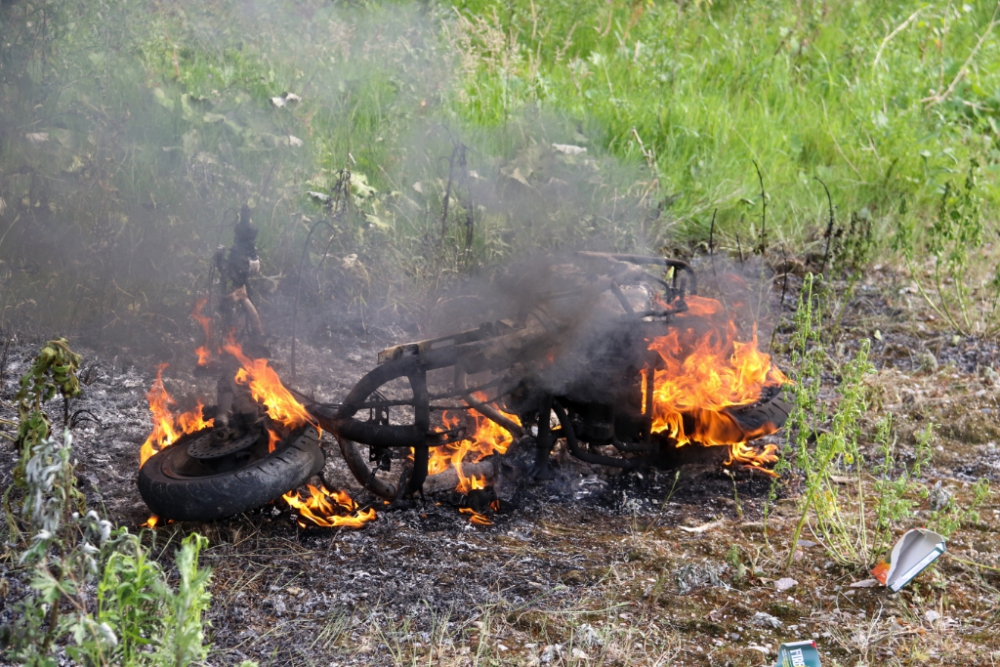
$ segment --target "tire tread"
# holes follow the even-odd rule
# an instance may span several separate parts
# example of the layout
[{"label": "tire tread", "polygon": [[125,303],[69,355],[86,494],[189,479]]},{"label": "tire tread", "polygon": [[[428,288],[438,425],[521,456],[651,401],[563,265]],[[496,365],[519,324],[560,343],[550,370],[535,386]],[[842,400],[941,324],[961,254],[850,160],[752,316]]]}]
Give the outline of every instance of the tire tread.
[{"label": "tire tread", "polygon": [[265,504],[296,488],[322,469],[324,456],[319,444],[319,433],[313,426],[308,426],[284,447],[240,470],[210,476],[178,478],[166,475],[164,468],[172,457],[185,455],[181,450],[165,449],[151,457],[139,471],[138,486],[141,496],[152,511],[162,518],[186,521],[206,521],[224,518]]}]

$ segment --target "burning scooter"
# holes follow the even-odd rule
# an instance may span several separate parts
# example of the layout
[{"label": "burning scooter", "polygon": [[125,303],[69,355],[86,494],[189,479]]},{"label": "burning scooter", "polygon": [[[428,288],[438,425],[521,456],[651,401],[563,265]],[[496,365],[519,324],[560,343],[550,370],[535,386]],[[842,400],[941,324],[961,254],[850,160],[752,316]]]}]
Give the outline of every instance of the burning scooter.
[{"label": "burning scooter", "polygon": [[[790,408],[779,395],[786,378],[757,347],[756,333],[742,341],[730,312],[717,300],[699,296],[695,271],[685,262],[657,257],[580,252],[567,259],[539,262],[511,273],[511,290],[520,296],[518,313],[453,335],[388,348],[379,354],[379,362],[338,405],[317,403],[286,389],[264,359],[249,358],[234,342],[222,347],[237,363],[231,401],[221,380],[217,407],[201,411],[204,422],[189,421],[193,431],[175,438],[144,462],[138,484],[145,500],[159,515],[179,519],[213,519],[237,513],[286,494],[323,468],[317,426],[332,431],[350,470],[363,488],[385,499],[402,501],[428,490],[452,489],[486,501],[469,504],[473,520],[481,523],[500,457],[515,448],[533,452],[528,478],[550,478],[552,453],[561,442],[568,454],[588,464],[624,469],[676,466],[685,456],[710,451],[724,451],[727,461],[771,474],[767,466],[776,459],[774,444],[757,449],[750,442],[781,428]],[[216,426],[223,416],[232,432],[219,435]]]}]

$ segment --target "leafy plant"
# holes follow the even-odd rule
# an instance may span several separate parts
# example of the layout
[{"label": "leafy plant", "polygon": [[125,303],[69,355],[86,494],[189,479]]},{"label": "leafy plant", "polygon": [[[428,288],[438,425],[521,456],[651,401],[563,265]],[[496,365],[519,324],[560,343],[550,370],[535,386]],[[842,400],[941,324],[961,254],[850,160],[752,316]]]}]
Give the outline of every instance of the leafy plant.
[{"label": "leafy plant", "polygon": [[928,522],[928,527],[947,537],[960,528],[963,523],[975,523],[979,521],[978,511],[990,497],[990,483],[985,477],[979,479],[972,487],[972,498],[964,505],[957,502],[954,495],[950,495],[942,507],[932,510],[931,516]]},{"label": "leafy plant", "polygon": [[738,584],[745,582],[748,576],[748,569],[744,563],[740,548],[737,544],[733,544],[727,552],[725,556],[725,562],[729,565],[733,572],[733,581]]},{"label": "leafy plant", "polygon": [[[980,261],[976,252],[982,247],[986,229],[983,222],[984,201],[977,184],[979,165],[974,157],[970,162],[964,183],[960,188],[949,182],[945,184],[939,203],[936,217],[926,230],[924,238],[920,238],[913,224],[901,226],[893,244],[902,254],[920,294],[935,314],[963,334],[992,335],[1000,330],[1000,264]],[[926,281],[918,253],[925,248],[931,259],[931,285]]]},{"label": "leafy plant", "polygon": [[849,304],[853,299],[857,286],[874,257],[877,245],[874,237],[872,215],[866,206],[860,211],[852,213],[847,228],[837,228],[832,230],[830,252],[833,258],[832,269],[834,273],[843,275],[846,280],[846,285],[838,299],[839,305],[834,312],[830,329],[834,333],[829,337],[834,338]]},{"label": "leafy plant", "polygon": [[168,667],[185,667],[206,657],[208,647],[203,645],[204,633],[202,614],[209,607],[210,595],[206,589],[210,576],[210,570],[198,568],[198,555],[207,544],[207,538],[197,534],[192,534],[185,538],[176,556],[176,563],[180,578],[176,592],[172,590],[162,582],[156,582],[154,589],[165,604],[166,613],[163,619],[163,636],[159,644],[154,663]]},{"label": "leafy plant", "polygon": [[[792,535],[792,545],[796,544],[807,524],[822,539],[829,554],[841,564],[871,566],[889,546],[893,529],[913,516],[916,503],[913,499],[923,488],[915,481],[930,458],[929,431],[918,440],[915,462],[908,468],[897,465],[891,415],[881,419],[875,426],[872,443],[882,461],[875,467],[876,481],[869,481],[863,445],[869,401],[866,377],[874,370],[869,360],[870,340],[862,340],[855,357],[837,369],[839,400],[831,413],[818,398],[827,357],[819,338],[823,323],[821,306],[814,296],[814,278],[809,274],[804,284],[796,317],[792,358],[797,374],[793,388],[794,408],[786,425],[794,452],[794,463],[803,475],[804,490],[798,503],[799,517]],[[790,549],[786,567],[791,565],[794,549]]]},{"label": "leafy plant", "polygon": [[926,495],[923,488],[916,480],[920,478],[922,469],[930,461],[932,432],[930,426],[916,436],[915,459],[910,468],[902,467],[897,471],[898,463],[895,454],[896,438],[892,432],[892,415],[890,414],[878,422],[875,438],[877,452],[881,457],[881,461],[873,471],[876,477],[872,494],[875,500],[874,531],[871,552],[875,558],[888,550],[893,528],[912,517],[917,501],[913,498],[918,495]]},{"label": "leafy plant", "polygon": [[[49,340],[38,354],[31,368],[20,380],[20,387],[15,396],[18,406],[19,423],[16,440],[21,450],[20,462],[27,462],[30,458],[34,447],[50,435],[51,421],[41,406],[59,393],[67,407],[70,398],[80,395],[80,386],[75,374],[79,368],[81,357],[70,349],[65,338]],[[20,465],[15,471],[15,482],[23,484],[24,469]],[[69,409],[64,406],[64,414]]]},{"label": "leafy plant", "polygon": [[[814,449],[800,445],[796,453],[796,462],[805,474],[805,493],[800,506],[800,516],[793,539],[795,544],[812,510],[815,514],[818,531],[824,536],[829,552],[840,562],[857,562],[859,556],[868,561],[869,533],[866,524],[862,470],[863,459],[859,444],[861,421],[868,407],[865,400],[864,377],[872,371],[868,358],[871,343],[865,339],[862,343],[857,356],[843,367],[839,390],[840,398],[827,430],[810,434],[815,443]],[[857,502],[854,508],[843,502],[839,484],[832,478],[845,472],[852,473],[853,480],[849,486],[853,491],[846,494]],[[855,516],[848,516],[845,512],[852,512]]]},{"label": "leafy plant", "polygon": [[163,573],[159,564],[150,558],[148,553],[136,536],[127,534],[107,558],[101,578],[97,586],[97,602],[96,621],[116,630],[117,644],[113,649],[114,657],[124,664],[133,664],[140,658],[139,653],[142,648],[154,643],[156,635],[161,632],[164,594],[158,587],[162,586]]},{"label": "leafy plant", "polygon": [[207,651],[201,615],[211,599],[206,588],[211,573],[198,567],[198,554],[207,541],[196,533],[185,538],[175,558],[180,582],[174,591],[160,565],[150,558],[139,537],[113,525],[93,511],[85,511],[83,495],[77,490],[72,459],[72,435],[66,430],[61,441],[48,435],[48,422],[39,408],[47,397],[80,393],[74,373],[81,360],[60,340],[46,344],[21,382],[20,405],[24,407],[19,431],[32,444],[23,446],[18,466],[25,498],[19,517],[7,510],[8,522],[23,539],[17,551],[17,563],[28,574],[31,593],[18,603],[15,627],[0,635],[9,638],[8,654],[20,663],[34,667],[47,667],[60,664],[56,646],[64,645],[66,655],[79,663],[90,665],[149,665],[183,667],[204,659]]}]

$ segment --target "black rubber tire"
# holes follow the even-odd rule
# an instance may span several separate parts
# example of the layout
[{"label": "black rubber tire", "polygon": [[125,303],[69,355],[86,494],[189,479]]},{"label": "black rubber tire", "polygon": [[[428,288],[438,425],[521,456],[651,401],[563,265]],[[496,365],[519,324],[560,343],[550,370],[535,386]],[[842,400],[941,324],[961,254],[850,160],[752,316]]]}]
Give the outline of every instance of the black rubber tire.
[{"label": "black rubber tire", "polygon": [[724,411],[730,416],[747,432],[753,432],[768,423],[780,429],[785,423],[793,406],[784,397],[780,390],[775,390],[770,396],[766,396],[756,403],[738,407],[728,408]]},{"label": "black rubber tire", "polygon": [[191,475],[179,471],[192,461],[187,452],[187,443],[201,432],[184,436],[171,446],[151,456],[139,470],[138,485],[141,496],[152,511],[161,518],[185,521],[208,521],[228,517],[265,504],[298,487],[322,470],[325,459],[319,444],[319,432],[310,425],[290,435],[275,451],[239,469],[215,474]]}]

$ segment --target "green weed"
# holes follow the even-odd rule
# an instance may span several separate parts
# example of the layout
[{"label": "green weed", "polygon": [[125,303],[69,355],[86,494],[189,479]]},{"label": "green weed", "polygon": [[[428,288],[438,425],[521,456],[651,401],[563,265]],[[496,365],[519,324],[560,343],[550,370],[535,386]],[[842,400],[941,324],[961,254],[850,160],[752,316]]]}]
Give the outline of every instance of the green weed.
[{"label": "green weed", "polygon": [[153,589],[165,605],[165,612],[163,620],[163,635],[154,658],[154,664],[172,667],[185,667],[195,662],[203,661],[207,655],[208,647],[204,645],[204,626],[202,615],[208,608],[211,597],[206,588],[211,575],[210,570],[198,568],[198,555],[207,544],[207,539],[197,533],[185,537],[175,559],[180,578],[175,591],[161,581],[155,582]]},{"label": "green weed", "polygon": [[[796,316],[792,358],[797,372],[793,388],[794,408],[786,426],[794,453],[794,466],[802,473],[804,489],[798,503],[799,517],[793,532],[791,544],[796,545],[806,526],[822,541],[831,557],[843,565],[870,566],[889,548],[894,529],[908,522],[914,515],[918,497],[927,493],[918,482],[922,468],[930,459],[930,431],[918,438],[914,463],[910,467],[900,466],[895,456],[895,439],[890,415],[879,420],[870,436],[870,444],[881,461],[873,467],[874,483],[868,479],[870,466],[865,455],[868,426],[865,419],[870,407],[866,379],[874,370],[869,360],[870,340],[862,340],[854,358],[834,369],[839,378],[837,390],[839,398],[834,407],[828,409],[819,399],[822,375],[828,362],[819,333],[823,326],[822,310],[814,292],[814,280],[810,274],[805,281]],[[790,567],[794,551],[792,547],[785,565]]]},{"label": "green weed", "polygon": [[[935,219],[922,233],[912,224],[901,226],[893,242],[903,256],[919,292],[936,315],[963,334],[991,336],[1000,330],[1000,267],[993,257],[979,253],[986,239],[985,202],[978,186],[979,163],[971,159],[963,186],[957,187],[950,182],[944,184]],[[925,255],[932,266],[925,272]]]},{"label": "green weed", "polygon": [[[752,160],[759,162],[772,191],[782,191],[782,201],[772,209],[774,240],[803,239],[811,226],[825,217],[825,202],[808,184],[815,175],[829,183],[835,200],[850,211],[870,210],[877,227],[932,211],[938,190],[965,156],[979,154],[1000,118],[1000,105],[996,101],[998,51],[989,39],[976,49],[994,11],[992,6],[920,6],[914,3],[735,3],[629,4],[470,0],[456,3],[460,18],[454,29],[464,77],[457,105],[462,116],[483,125],[504,124],[517,108],[529,105],[562,111],[572,120],[564,129],[565,140],[603,148],[616,155],[644,163],[654,157],[659,188],[672,199],[668,219],[699,240],[707,237],[707,212],[719,207],[719,231],[757,238],[751,211],[759,203]],[[903,198],[912,204],[900,218],[894,205]],[[972,55],[973,67],[958,67]]]},{"label": "green weed", "polygon": [[897,470],[898,463],[895,456],[896,438],[892,431],[892,417],[890,413],[879,421],[875,435],[876,451],[881,458],[881,463],[874,466],[875,481],[872,494],[875,500],[873,541],[870,551],[877,556],[888,550],[893,528],[912,517],[917,503],[914,499],[914,490],[922,494],[922,489],[915,480],[920,478],[922,468],[930,461],[931,427],[918,435],[915,450],[915,460],[910,467]]},{"label": "green weed", "polygon": [[[25,463],[30,460],[34,447],[49,436],[51,431],[51,421],[41,406],[59,394],[64,400],[64,422],[68,415],[68,403],[70,399],[80,394],[80,386],[76,374],[81,360],[80,356],[72,352],[64,338],[57,338],[49,341],[42,349],[29,372],[21,378],[19,390],[15,396],[18,406],[18,429],[16,441],[20,448],[20,462]],[[19,465],[15,470],[15,484],[23,486],[24,467]]]},{"label": "green weed", "polygon": [[959,503],[953,495],[949,496],[945,504],[941,507],[933,510],[927,526],[947,538],[964,524],[973,524],[979,521],[978,510],[988,501],[990,494],[990,485],[988,479],[981,478],[972,485],[972,497],[965,503]]},{"label": "green weed", "polygon": [[[85,511],[82,494],[76,488],[70,432],[66,431],[61,442],[51,437],[38,437],[22,451],[19,466],[25,499],[19,516],[7,508],[7,521],[19,543],[15,543],[16,565],[24,570],[31,592],[17,604],[15,626],[2,631],[8,655],[21,664],[40,667],[60,664],[59,646],[77,663],[91,665],[155,665],[185,667],[206,657],[201,615],[211,599],[206,589],[210,571],[198,568],[198,554],[207,541],[195,533],[184,539],[175,560],[180,579],[176,590],[170,586],[160,565],[150,558],[140,539],[123,527],[116,529],[94,511]],[[63,341],[49,341],[22,380],[21,404],[35,407],[61,389],[68,394],[78,385],[74,374],[80,360]],[[46,425],[30,410],[25,411],[25,422]]]}]

